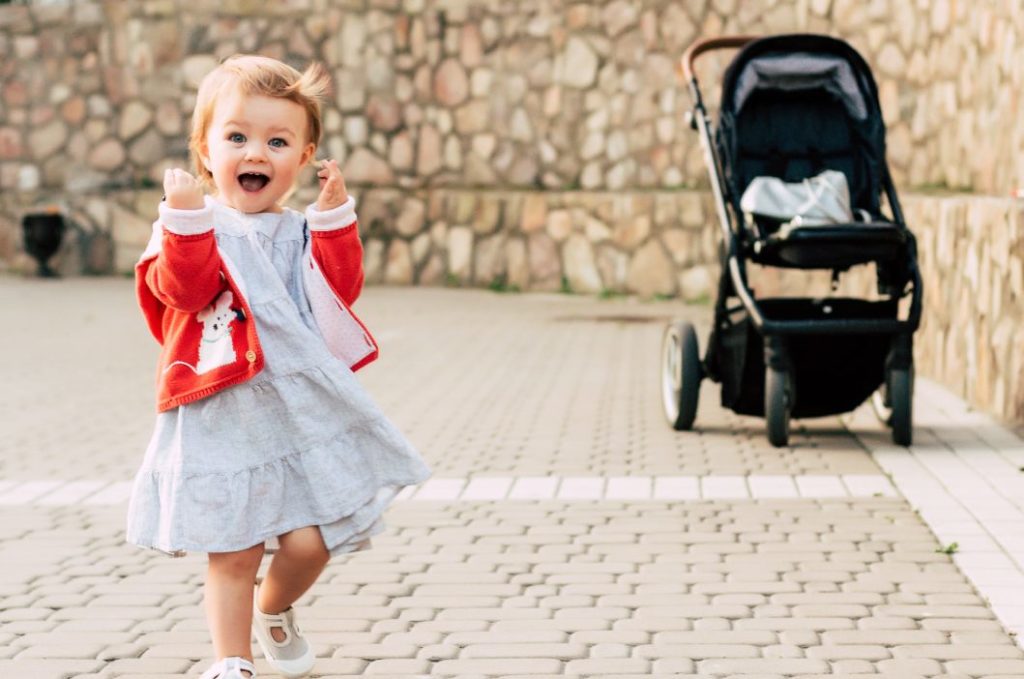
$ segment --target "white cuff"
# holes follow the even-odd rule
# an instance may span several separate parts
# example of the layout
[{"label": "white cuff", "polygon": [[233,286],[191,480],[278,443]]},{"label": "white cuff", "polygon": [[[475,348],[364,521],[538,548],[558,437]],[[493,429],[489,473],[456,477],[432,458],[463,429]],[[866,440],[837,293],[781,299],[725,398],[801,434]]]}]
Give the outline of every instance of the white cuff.
[{"label": "white cuff", "polygon": [[317,209],[315,203],[308,206],[305,211],[306,219],[310,229],[314,231],[327,231],[339,229],[349,226],[356,222],[355,201],[354,197],[350,195],[344,204],[323,212]]},{"label": "white cuff", "polygon": [[177,235],[187,236],[205,233],[213,229],[213,207],[207,196],[204,208],[194,209],[175,209],[168,207],[166,201],[161,201],[158,208],[160,223],[169,231]]}]

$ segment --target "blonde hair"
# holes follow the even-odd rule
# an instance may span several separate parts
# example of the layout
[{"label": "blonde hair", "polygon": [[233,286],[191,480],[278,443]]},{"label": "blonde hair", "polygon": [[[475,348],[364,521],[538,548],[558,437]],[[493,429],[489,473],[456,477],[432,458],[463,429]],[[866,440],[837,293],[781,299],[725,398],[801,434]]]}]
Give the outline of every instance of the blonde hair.
[{"label": "blonde hair", "polygon": [[322,132],[321,101],[329,91],[330,79],[326,71],[318,62],[311,63],[302,73],[287,64],[272,58],[256,55],[235,55],[225,60],[216,68],[205,76],[199,86],[196,103],[192,118],[189,146],[194,166],[200,179],[212,185],[212,174],[203,164],[201,152],[206,142],[206,137],[218,98],[225,92],[238,92],[250,96],[265,96],[289,100],[303,106],[307,115],[308,141],[318,146]]}]

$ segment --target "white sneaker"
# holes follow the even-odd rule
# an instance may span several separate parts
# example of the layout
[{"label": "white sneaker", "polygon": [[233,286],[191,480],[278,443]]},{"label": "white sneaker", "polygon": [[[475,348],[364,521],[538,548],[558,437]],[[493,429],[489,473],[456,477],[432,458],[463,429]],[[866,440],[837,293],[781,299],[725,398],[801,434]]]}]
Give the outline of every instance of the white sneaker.
[{"label": "white sneaker", "polygon": [[[254,665],[249,661],[243,658],[237,657],[227,657],[215,663],[202,674],[200,679],[254,679],[257,677]],[[246,677],[243,671],[250,673],[250,677]]]},{"label": "white sneaker", "polygon": [[[258,588],[257,595],[254,599],[253,626],[257,641],[268,663],[276,670],[289,679],[296,679],[308,675],[315,663],[315,654],[311,646],[303,636],[296,622],[293,608],[288,609],[279,614],[266,614],[259,610],[258,603]],[[280,642],[276,641],[270,632],[274,627],[284,631],[284,640]]]}]

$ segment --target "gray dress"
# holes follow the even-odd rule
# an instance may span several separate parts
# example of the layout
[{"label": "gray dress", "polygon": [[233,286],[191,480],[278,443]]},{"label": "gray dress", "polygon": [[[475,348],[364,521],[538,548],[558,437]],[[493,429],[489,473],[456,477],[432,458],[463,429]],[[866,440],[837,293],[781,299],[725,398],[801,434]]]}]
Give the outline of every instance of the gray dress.
[{"label": "gray dress", "polygon": [[304,216],[294,211],[248,215],[215,203],[214,219],[217,244],[239,271],[265,357],[265,369],[254,378],[205,398],[158,414],[155,429],[134,484],[128,512],[127,541],[172,554],[237,551],[254,546],[301,527],[317,525],[332,556],[352,551],[359,543],[383,530],[381,514],[402,487],[423,482],[431,473],[419,454],[377,407],[345,363],[331,355],[315,324],[303,288],[300,261],[308,239]]}]

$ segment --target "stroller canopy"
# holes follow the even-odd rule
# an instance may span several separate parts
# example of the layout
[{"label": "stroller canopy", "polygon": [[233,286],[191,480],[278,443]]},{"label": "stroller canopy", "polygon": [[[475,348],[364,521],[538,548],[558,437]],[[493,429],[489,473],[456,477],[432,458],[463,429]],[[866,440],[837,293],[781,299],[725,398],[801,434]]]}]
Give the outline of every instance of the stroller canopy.
[{"label": "stroller canopy", "polygon": [[735,58],[724,76],[717,144],[727,192],[737,211],[740,197],[753,177],[769,175],[797,182],[827,169],[841,170],[847,177],[853,205],[877,216],[885,157],[885,132],[873,77],[862,57],[845,42],[825,36],[796,34],[769,37],[749,43]]}]

